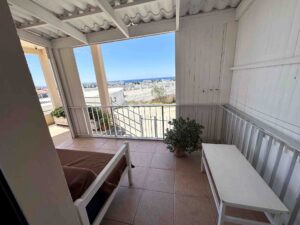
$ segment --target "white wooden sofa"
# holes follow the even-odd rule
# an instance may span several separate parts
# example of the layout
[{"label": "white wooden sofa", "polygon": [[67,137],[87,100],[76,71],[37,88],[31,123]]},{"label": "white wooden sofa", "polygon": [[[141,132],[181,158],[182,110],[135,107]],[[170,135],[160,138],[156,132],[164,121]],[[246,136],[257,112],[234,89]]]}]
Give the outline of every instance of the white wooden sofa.
[{"label": "white wooden sofa", "polygon": [[[106,156],[111,154],[109,154],[94,152],[79,151],[73,150],[58,149],[58,154],[64,168],[71,166],[73,170],[68,170],[64,170],[67,181],[71,178],[75,177],[77,179],[71,181],[71,186],[69,186],[70,192],[74,194],[74,190],[78,187],[82,187],[88,180],[84,178],[90,178],[87,176],[80,176],[81,174],[77,173],[79,169],[86,171],[86,168],[94,168],[90,171],[99,170],[99,172],[95,178],[88,186],[84,191],[79,198],[76,197],[74,204],[77,209],[82,225],[99,225],[116,194],[118,190],[122,177],[128,175],[129,186],[132,184],[131,169],[131,164],[129,148],[129,143],[125,142],[113,156]],[[119,168],[114,175],[112,179],[117,179],[115,184],[106,181],[118,167]],[[76,184],[76,188],[72,188],[74,183]],[[102,190],[103,185],[107,188]],[[87,163],[91,166],[86,167]],[[76,173],[74,175],[74,168]],[[69,175],[65,173],[68,171]],[[71,176],[69,176],[71,171]]]},{"label": "white wooden sofa", "polygon": [[[88,204],[104,182],[121,159],[125,154],[127,165],[121,176],[121,180],[123,176],[128,176],[129,185],[132,186],[131,163],[129,148],[129,143],[125,142],[118,150],[117,152],[111,160],[101,172],[96,179],[85,192],[81,197],[75,201],[75,205],[78,211],[81,221],[83,225],[91,225],[89,221],[86,208]],[[99,225],[102,220],[104,216],[116,194],[119,188],[120,184],[118,185],[111,194],[93,222],[92,225]]]},{"label": "white wooden sofa", "polygon": [[[205,169],[217,208],[218,214],[218,225],[222,225],[225,222],[229,222],[237,224],[260,225],[274,224],[279,225],[280,224],[280,215],[284,213],[288,213],[288,209],[281,201],[278,197],[260,176],[248,161],[234,145],[212,144],[203,144],[203,151],[201,163],[202,172]],[[271,223],[262,222],[226,215],[226,206],[251,210],[265,212],[270,222]]]}]

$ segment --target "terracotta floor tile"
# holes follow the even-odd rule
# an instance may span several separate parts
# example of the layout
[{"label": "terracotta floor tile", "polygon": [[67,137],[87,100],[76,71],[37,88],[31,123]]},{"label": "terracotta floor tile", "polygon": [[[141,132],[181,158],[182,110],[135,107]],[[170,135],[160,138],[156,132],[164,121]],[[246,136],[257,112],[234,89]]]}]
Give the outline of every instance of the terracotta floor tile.
[{"label": "terracotta floor tile", "polygon": [[141,198],[142,192],[142,191],[143,190],[124,187],[120,187],[118,192],[115,197],[105,216],[105,218],[114,220],[125,223],[132,223],[138,206]]},{"label": "terracotta floor tile", "polygon": [[153,155],[152,161],[150,167],[154,168],[165,169],[174,170],[175,168],[176,163],[176,159],[173,153],[166,154],[156,153]]},{"label": "terracotta floor tile", "polygon": [[122,145],[123,143],[124,145],[125,140],[116,140],[110,139],[112,140],[107,140],[102,146],[102,148],[109,149],[119,149]]},{"label": "terracotta floor tile", "polygon": [[156,153],[166,154],[164,153],[169,154],[170,154],[170,150],[168,148],[167,150],[167,145],[165,144],[161,141],[162,142],[157,143],[156,148]]},{"label": "terracotta floor tile", "polygon": [[130,225],[126,223],[122,223],[117,221],[106,219],[105,219],[99,224],[102,225]]},{"label": "terracotta floor tile", "polygon": [[189,173],[176,171],[175,176],[175,193],[178,194],[193,196],[205,196],[209,197],[210,196],[209,183],[206,174],[197,171]]},{"label": "terracotta floor tile", "polygon": [[131,152],[131,160],[133,165],[138,166],[145,167],[149,167],[152,159],[153,153],[145,153],[135,152]]},{"label": "terracotta floor tile", "polygon": [[148,153],[152,153],[156,152],[156,150],[157,142],[155,141],[140,141],[139,143],[135,143],[131,148],[131,151],[138,152]]},{"label": "terracotta floor tile", "polygon": [[133,225],[174,225],[174,196],[173,194],[158,192],[148,191],[144,191],[134,221]]},{"label": "terracotta floor tile", "polygon": [[145,184],[145,189],[149,190],[165,192],[172,193],[174,193],[174,181],[175,176],[174,171],[168,170],[156,169],[150,168],[147,177]]},{"label": "terracotta floor tile", "polygon": [[201,172],[201,154],[198,152],[194,152],[196,153],[189,154],[188,155],[182,158],[176,158],[176,171],[179,171],[189,173],[194,172],[196,171]]},{"label": "terracotta floor tile", "polygon": [[[135,188],[144,188],[145,184],[146,177],[148,173],[149,168],[145,167],[137,167],[137,166],[134,168],[132,168],[132,180],[133,184],[132,187]],[[126,176],[124,176],[121,181],[121,186],[128,186],[128,177]]]},{"label": "terracotta floor tile", "polygon": [[216,223],[214,217],[214,207],[209,199],[209,198],[192,197],[179,195],[175,195],[175,225],[216,225]]}]

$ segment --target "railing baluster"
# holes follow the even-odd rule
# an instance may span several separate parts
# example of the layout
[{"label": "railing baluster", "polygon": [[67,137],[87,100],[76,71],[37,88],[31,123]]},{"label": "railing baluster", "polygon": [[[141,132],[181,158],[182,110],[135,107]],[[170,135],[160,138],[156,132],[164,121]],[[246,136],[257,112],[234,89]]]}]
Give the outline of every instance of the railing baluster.
[{"label": "railing baluster", "polygon": [[226,130],[225,126],[226,127],[227,120],[226,116],[227,118],[227,113],[225,109],[224,108],[220,108],[222,109],[222,118],[221,133],[221,142],[226,143]]},{"label": "railing baluster", "polygon": [[264,133],[260,130],[258,132],[257,141],[256,139],[256,144],[251,161],[250,161],[254,168],[256,168],[258,161],[258,159],[261,149],[262,142],[264,137]]},{"label": "railing baluster", "polygon": [[106,117],[109,122],[108,124],[109,128],[109,133],[110,137],[112,134],[111,121],[112,123],[111,119],[111,115],[109,115],[109,111],[112,111],[110,110],[111,106],[107,106],[106,108],[105,106],[105,115]]},{"label": "railing baluster", "polygon": [[252,141],[254,133],[254,127],[255,126],[251,125],[251,130],[248,142],[247,151],[246,153],[246,157],[249,161],[251,152],[252,145]]},{"label": "railing baluster", "polygon": [[153,131],[152,120],[152,116],[150,107],[146,107],[148,108],[148,110],[150,117],[149,121],[151,132],[151,136],[153,136]]},{"label": "railing baluster", "polygon": [[162,119],[162,138],[164,138],[165,128],[165,124],[164,126],[165,121],[164,114],[164,107],[162,104],[161,109],[161,111],[162,115],[161,113]]},{"label": "railing baluster", "polygon": [[113,106],[111,106],[110,110],[111,108],[111,115],[114,128],[114,136],[117,137],[117,130],[116,129],[114,115],[113,110]]},{"label": "railing baluster", "polygon": [[241,123],[239,133],[239,139],[237,143],[238,148],[241,150],[242,153],[242,145],[244,140],[244,136],[245,130],[246,120],[245,122],[242,118],[241,120]]},{"label": "railing baluster", "polygon": [[107,125],[109,126],[109,120],[107,120],[107,124],[106,123],[105,120],[106,122],[105,118],[105,114],[103,112],[103,107],[101,107],[101,111],[100,109],[102,119],[104,126],[106,136],[108,133],[107,129],[108,129]]},{"label": "railing baluster", "polygon": [[154,129],[155,137],[157,138],[158,137],[157,128],[157,118],[158,117],[154,116]]},{"label": "railing baluster", "polygon": [[267,162],[269,158],[270,152],[272,147],[273,141],[273,137],[269,136],[268,144],[267,147],[265,156],[263,160],[263,163],[260,173],[262,177],[264,176],[267,163]]},{"label": "railing baluster", "polygon": [[[91,109],[92,116],[94,124],[95,132],[98,136],[97,124],[95,118],[94,111],[95,107],[92,106],[90,109]],[[92,127],[92,132],[94,130],[92,126],[91,129]]]},{"label": "railing baluster", "polygon": [[241,119],[237,117],[235,126],[235,130],[233,140],[233,144],[234,144],[238,147],[239,134],[241,123]]},{"label": "railing baluster", "polygon": [[281,191],[279,196],[281,200],[283,200],[287,190],[292,174],[298,157],[298,152],[294,150],[293,151],[293,155],[289,169],[285,178],[285,180]]},{"label": "railing baluster", "polygon": [[148,132],[147,125],[147,120],[145,106],[143,106],[144,115],[145,127],[144,125],[145,131],[145,137],[149,136],[148,135],[148,133],[147,130]]},{"label": "railing baluster", "polygon": [[243,135],[243,138],[241,146],[241,151],[244,155],[245,157],[246,155],[246,145],[249,135],[249,131],[251,128],[251,124],[249,124],[246,120],[245,122],[245,127]]},{"label": "railing baluster", "polygon": [[233,113],[229,112],[228,116],[229,114],[229,117],[227,127],[228,127],[227,130],[227,139],[226,137],[227,141],[226,143],[229,144],[231,143],[229,142],[230,140],[231,126],[233,118]]},{"label": "railing baluster", "polygon": [[277,154],[275,162],[273,168],[270,179],[269,184],[270,187],[273,187],[274,182],[276,174],[277,174],[277,172],[280,161],[283,151],[284,147],[284,143],[280,142],[280,143]]},{"label": "railing baluster", "polygon": [[99,125],[100,130],[98,131],[100,131],[100,135],[103,135],[102,126],[101,128],[101,123],[100,119],[99,114],[100,107],[98,105],[97,109],[96,114]]},{"label": "railing baluster", "polygon": [[234,133],[235,131],[235,127],[237,119],[237,116],[235,115],[233,115],[233,120],[231,126],[230,138],[229,143],[232,144],[233,144]]}]

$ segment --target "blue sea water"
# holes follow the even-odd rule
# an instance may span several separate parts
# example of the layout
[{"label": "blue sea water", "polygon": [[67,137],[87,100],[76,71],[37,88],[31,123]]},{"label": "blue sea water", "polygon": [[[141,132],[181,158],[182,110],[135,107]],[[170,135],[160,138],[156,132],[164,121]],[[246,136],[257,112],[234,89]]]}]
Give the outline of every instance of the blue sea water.
[{"label": "blue sea water", "polygon": [[134,79],[127,80],[113,81],[109,81],[109,83],[115,83],[120,82],[125,84],[126,83],[133,83],[142,82],[148,80],[154,81],[161,80],[174,80],[175,78],[176,77],[171,77],[171,76],[169,77],[164,77],[150,78]]}]

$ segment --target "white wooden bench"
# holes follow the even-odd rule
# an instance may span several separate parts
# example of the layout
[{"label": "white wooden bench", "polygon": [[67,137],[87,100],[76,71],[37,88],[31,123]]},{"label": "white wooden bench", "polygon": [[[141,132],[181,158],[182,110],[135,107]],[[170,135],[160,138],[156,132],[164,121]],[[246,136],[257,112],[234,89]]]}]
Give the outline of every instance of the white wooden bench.
[{"label": "white wooden bench", "polygon": [[[234,145],[212,144],[203,144],[203,151],[201,163],[202,172],[205,169],[217,208],[218,214],[218,225],[228,222],[239,224],[257,225],[276,224],[280,225],[280,215],[284,213],[288,213],[288,209],[281,201],[278,197],[260,176],[248,161]],[[267,216],[271,223],[266,223],[232,216],[226,215],[226,206],[264,212],[268,215],[272,215],[274,216]]]}]

